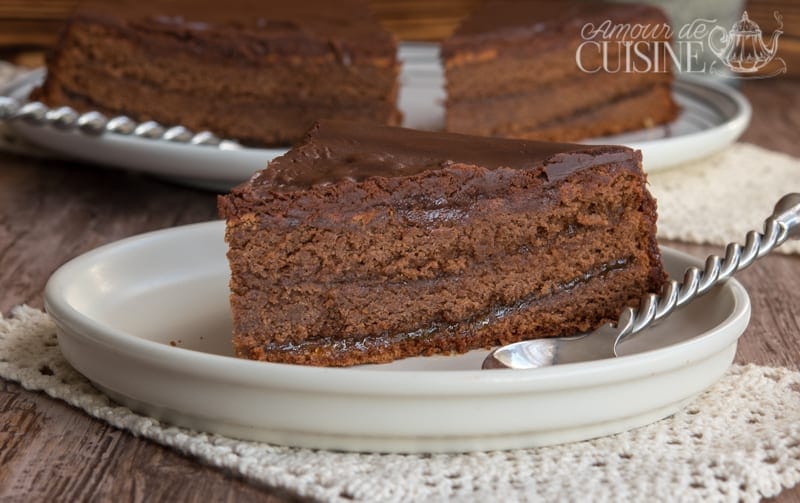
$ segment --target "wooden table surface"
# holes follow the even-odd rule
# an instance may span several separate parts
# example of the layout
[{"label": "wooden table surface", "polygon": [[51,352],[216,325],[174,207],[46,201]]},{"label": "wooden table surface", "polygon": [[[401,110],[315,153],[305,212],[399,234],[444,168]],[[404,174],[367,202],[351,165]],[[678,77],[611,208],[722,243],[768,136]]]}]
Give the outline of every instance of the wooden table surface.
[{"label": "wooden table surface", "polygon": [[[43,394],[27,392],[15,384],[0,380],[0,501],[293,501],[293,495],[252,485],[151,442],[133,437]],[[59,161],[40,161],[0,153],[0,309],[6,316],[14,305],[42,306],[42,292],[48,276],[64,262],[99,245],[142,232],[212,219],[216,217],[215,194],[175,185],[147,176]],[[736,362],[797,368],[800,357],[800,256],[771,255],[739,276],[752,298],[752,320],[740,343]],[[800,156],[800,101],[800,81],[774,79],[748,83],[744,90],[753,103],[754,119],[743,140]],[[670,242],[665,243],[698,256],[721,252],[719,248]],[[783,492],[775,501],[800,503],[800,486]]]}]

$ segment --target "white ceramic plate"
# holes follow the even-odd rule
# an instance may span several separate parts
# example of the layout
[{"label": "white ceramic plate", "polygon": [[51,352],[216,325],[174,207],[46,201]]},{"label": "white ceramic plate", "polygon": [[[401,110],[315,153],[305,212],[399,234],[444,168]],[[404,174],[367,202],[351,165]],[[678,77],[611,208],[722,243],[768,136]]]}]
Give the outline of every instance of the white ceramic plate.
[{"label": "white ceramic plate", "polygon": [[[56,321],[61,350],[71,364],[119,403],[173,424],[241,438],[289,445],[347,450],[423,452],[510,449],[580,440],[622,431],[669,416],[717,380],[732,363],[738,339],[749,321],[750,303],[744,288],[733,279],[625,345],[626,357],[526,371],[478,370],[487,351],[473,351],[464,355],[410,358],[389,364],[344,368],[319,368],[242,360],[232,357],[227,281],[229,276],[222,222],[211,222],[140,235],[99,248],[65,264],[51,277],[45,292],[46,309]],[[701,263],[676,251],[664,249],[665,264],[672,275],[681,274],[686,266]],[[660,348],[643,352],[644,342],[658,339]]]},{"label": "white ceramic plate", "polygon": [[[266,149],[240,148],[222,149],[193,146],[107,134],[100,137],[87,136],[77,132],[64,132],[48,127],[39,127],[15,121],[10,125],[15,133],[32,143],[64,155],[110,167],[131,169],[171,178],[194,185],[224,191],[248,178],[255,172],[265,167],[270,160],[284,153],[286,148]],[[683,109],[680,117],[668,125],[616,136],[587,140],[587,143],[623,144],[642,150],[645,171],[651,172],[699,159],[722,149],[737,139],[746,128],[750,120],[751,110],[748,102],[737,90],[713,81],[686,78],[676,82],[674,88],[675,99]],[[438,57],[438,45],[405,43],[400,46],[399,57],[403,62],[399,108],[404,112],[405,126],[424,130],[440,130],[443,125],[443,73]],[[24,99],[45,73],[33,74],[13,90],[12,96]]]}]

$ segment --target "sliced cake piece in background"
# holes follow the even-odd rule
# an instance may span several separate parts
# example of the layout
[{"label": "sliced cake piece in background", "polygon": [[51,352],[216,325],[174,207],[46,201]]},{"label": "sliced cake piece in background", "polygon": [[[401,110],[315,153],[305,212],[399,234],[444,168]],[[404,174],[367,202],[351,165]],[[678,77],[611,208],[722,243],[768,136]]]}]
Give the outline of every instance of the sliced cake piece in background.
[{"label": "sliced cake piece in background", "polygon": [[659,8],[645,5],[570,1],[513,1],[489,0],[472,12],[442,45],[442,57],[446,80],[446,130],[471,134],[559,141],[572,141],[650,127],[673,120],[679,111],[672,99],[670,87],[673,78],[665,49],[667,17]]},{"label": "sliced cake piece in background", "polygon": [[355,0],[295,2],[244,0],[177,0],[168,2],[147,0],[124,0],[81,3],[61,34],[60,41],[48,59],[46,81],[32,96],[51,106],[68,105],[80,111],[97,110],[109,114],[125,114],[139,121],[154,120],[166,125],[183,125],[193,130],[209,130],[220,136],[237,139],[248,145],[281,145],[297,141],[316,119],[325,118],[360,120],[399,125],[401,118],[396,106],[399,67],[396,57],[397,45],[392,35],[381,27],[365,4]]},{"label": "sliced cake piece in background", "polygon": [[635,303],[645,292],[658,290],[665,278],[656,241],[655,202],[647,190],[639,152],[620,146],[589,146],[467,136],[335,121],[317,123],[301,143],[219,201],[220,216],[226,218],[234,348],[239,357],[277,362],[332,366],[391,361],[402,357],[458,352],[531,338],[571,335],[616,319],[624,306]]}]

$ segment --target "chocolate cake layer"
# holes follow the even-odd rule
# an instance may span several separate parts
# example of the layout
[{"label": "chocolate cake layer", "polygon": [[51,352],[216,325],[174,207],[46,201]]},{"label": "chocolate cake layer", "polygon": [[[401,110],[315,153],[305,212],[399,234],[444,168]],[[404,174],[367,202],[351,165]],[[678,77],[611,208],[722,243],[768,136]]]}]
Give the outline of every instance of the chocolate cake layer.
[{"label": "chocolate cake layer", "polygon": [[401,119],[393,103],[378,100],[355,102],[344,105],[338,103],[290,101],[275,103],[250,95],[241,95],[211,99],[202,92],[181,92],[177,90],[165,90],[150,84],[122,81],[112,89],[103,84],[96,86],[102,80],[87,78],[82,74],[75,75],[76,85],[85,84],[84,89],[90,89],[91,93],[74,94],[59,88],[52,91],[49,97],[56,102],[67,102],[77,109],[96,110],[109,115],[117,114],[130,109],[129,103],[137,103],[137,113],[129,115],[139,121],[156,120],[165,124],[180,124],[196,131],[209,129],[246,145],[285,144],[300,138],[308,130],[308,125],[321,118],[329,118],[383,122],[398,123]]},{"label": "chocolate cake layer", "polygon": [[[590,73],[583,72],[574,65],[575,49],[554,53],[547,53],[542,56],[535,56],[528,50],[521,57],[507,58],[496,58],[459,65],[449,65],[447,72],[447,87],[449,96],[457,97],[457,102],[474,101],[495,97],[499,95],[516,95],[528,93],[546,93],[562,89],[568,92],[577,87],[587,93],[595,94],[596,99],[603,99],[598,93],[606,93],[606,86],[618,92],[650,85],[670,85],[674,77],[668,72],[633,72],[620,74],[601,71]],[[581,62],[588,69],[595,69],[601,67],[603,55],[595,52],[588,52]],[[573,66],[563,65],[564,59],[572,58]],[[618,64],[624,69],[624,61],[618,63],[614,61],[615,69]],[[608,58],[616,58],[616,49]]]},{"label": "chocolate cake layer", "polygon": [[188,41],[191,50],[202,55],[204,59],[227,61],[234,57],[243,59],[244,63],[257,63],[268,57],[337,55],[344,60],[353,61],[363,58],[394,58],[396,43],[390,33],[382,28],[364,2],[357,0],[341,0],[334,3],[321,0],[306,0],[302,2],[288,2],[264,0],[228,0],[223,3],[212,0],[118,0],[111,2],[94,0],[82,2],[75,11],[73,21],[82,21],[116,30],[128,36],[144,49],[154,53],[167,54],[186,51]]},{"label": "chocolate cake layer", "polygon": [[643,24],[653,24],[669,22],[664,13],[656,7],[644,4],[594,1],[590,3],[578,0],[529,0],[525,1],[505,0],[488,0],[483,2],[462,21],[453,34],[442,46],[442,55],[446,60],[466,54],[476,54],[518,52],[523,46],[519,43],[534,40],[538,47],[549,50],[571,44],[580,37],[582,29],[588,22],[597,27],[607,20],[614,24],[638,23]]},{"label": "chocolate cake layer", "polygon": [[[560,141],[565,138],[592,138],[623,133],[629,131],[649,128],[670,122],[677,112],[670,88],[663,86],[657,86],[636,94],[632,94],[599,106],[578,112],[571,117],[550,121],[539,125],[531,130],[515,133],[516,137],[550,141]],[[630,109],[641,110],[641,114],[631,114]]]},{"label": "chocolate cake layer", "polygon": [[655,205],[646,190],[638,153],[622,147],[553,144],[432,133],[333,121],[319,123],[298,146],[219,201],[221,215],[227,219],[235,352],[241,357],[325,366],[389,361],[399,357],[465,350],[527,338],[563,335],[586,330],[615,318],[623,306],[660,287],[663,277],[655,235]]},{"label": "chocolate cake layer", "polygon": [[[474,134],[534,139],[547,141],[578,140],[646,128],[672,120],[676,112],[672,106],[671,89],[666,85],[638,88],[635,92],[613,94],[613,88],[598,90],[598,94],[612,94],[603,100],[594,100],[592,91],[581,94],[580,89],[575,89],[575,102],[583,102],[584,108],[575,108],[569,116],[561,116],[559,102],[563,93],[555,91],[532,97],[532,93],[520,96],[506,96],[488,100],[462,102],[451,105],[447,118],[447,130],[462,131]],[[566,99],[573,95],[568,87],[563,94]],[[629,113],[631,109],[638,110],[638,114]],[[538,116],[536,120],[531,119],[532,114]]]},{"label": "chocolate cake layer", "polygon": [[344,118],[396,124],[402,119],[396,107],[398,65],[395,41],[360,2],[295,4],[233,0],[223,5],[210,0],[162,2],[125,0],[109,5],[95,2],[82,4],[63,31],[58,47],[48,58],[48,78],[32,96],[52,106],[68,105],[81,111],[93,108],[108,114],[124,114],[140,121],[153,119],[166,125],[181,124],[196,130],[208,129],[219,135],[258,145],[288,144],[298,138],[318,118]]},{"label": "chocolate cake layer", "polygon": [[[589,110],[634,96],[644,94],[657,88],[664,89],[669,93],[669,84],[664,84],[662,79],[651,77],[647,74],[639,74],[634,78],[621,80],[610,74],[603,74],[595,76],[583,76],[563,82],[562,85],[544,86],[532,86],[527,90],[517,93],[503,93],[492,97],[466,98],[449,103],[446,118],[446,127],[449,131],[483,135],[512,136],[519,131],[528,131],[548,122],[563,119],[565,107],[570,110],[569,115],[577,115]],[[641,116],[645,117],[647,112],[659,113],[663,106],[655,110],[639,110]],[[668,109],[669,114],[674,114],[673,109]]]},{"label": "chocolate cake layer", "polygon": [[[641,128],[643,124],[659,124],[673,120],[679,112],[670,95],[661,91],[669,87],[673,79],[666,47],[669,40],[665,30],[667,18],[658,8],[641,5],[603,3],[538,1],[516,2],[490,0],[474,11],[442,46],[442,56],[445,69],[447,95],[445,124],[448,131],[509,137],[571,141]],[[596,27],[606,26],[609,31],[627,26],[644,28],[616,35],[589,37],[585,27],[590,25]],[[605,118],[597,116],[594,112],[612,107],[615,113]],[[548,135],[536,136],[546,123],[557,123],[559,127],[547,127]],[[587,125],[587,114],[594,117],[592,125]],[[647,108],[639,108],[646,101]]]},{"label": "chocolate cake layer", "polygon": [[[138,85],[147,85],[168,92],[188,92],[206,96],[217,95],[221,101],[230,96],[250,96],[269,103],[284,104],[303,96],[303,103],[358,103],[371,100],[382,101],[395,92],[397,81],[391,69],[395,63],[393,59],[352,62],[348,65],[342,65],[337,55],[331,53],[305,57],[268,55],[257,65],[233,64],[228,60],[205,59],[199,68],[197,55],[187,51],[156,52],[137,44],[134,39],[120,36],[119,32],[101,25],[87,25],[85,29],[74,33],[60,60],[54,61],[51,70],[58,74],[61,85],[66,89],[86,89],[85,94],[92,96],[105,88],[96,82],[115,81],[132,89]],[[81,67],[72,67],[63,63],[85,59]],[[164,43],[171,40],[168,36],[160,33],[149,37],[166,39]],[[267,62],[271,68],[268,72],[263,67]],[[318,85],[323,78],[327,86]],[[110,43],[96,44],[101,39]],[[225,79],[216,78],[222,74],[227,75]]]}]

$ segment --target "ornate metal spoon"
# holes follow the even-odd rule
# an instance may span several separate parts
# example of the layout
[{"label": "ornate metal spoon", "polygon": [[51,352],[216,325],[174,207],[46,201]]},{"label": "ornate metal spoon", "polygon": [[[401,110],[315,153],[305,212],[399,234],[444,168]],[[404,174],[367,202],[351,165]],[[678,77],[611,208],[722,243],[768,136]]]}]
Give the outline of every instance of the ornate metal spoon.
[{"label": "ornate metal spoon", "polygon": [[642,298],[638,309],[628,307],[621,314],[616,324],[608,324],[590,333],[568,338],[553,338],[529,340],[502,346],[492,351],[483,362],[483,369],[507,368],[514,369],[530,369],[559,364],[598,360],[617,356],[617,347],[621,342],[669,315],[677,308],[708,292],[712,287],[728,279],[735,273],[747,267],[757,259],[767,254],[790,238],[800,238],[800,192],[783,196],[775,207],[773,215],[766,219],[764,233],[752,231],[747,234],[745,246],[734,243],[728,244],[724,258],[714,255],[709,256],[702,271],[695,267],[687,268],[682,284],[672,280],[667,283],[660,295],[648,294]]}]

